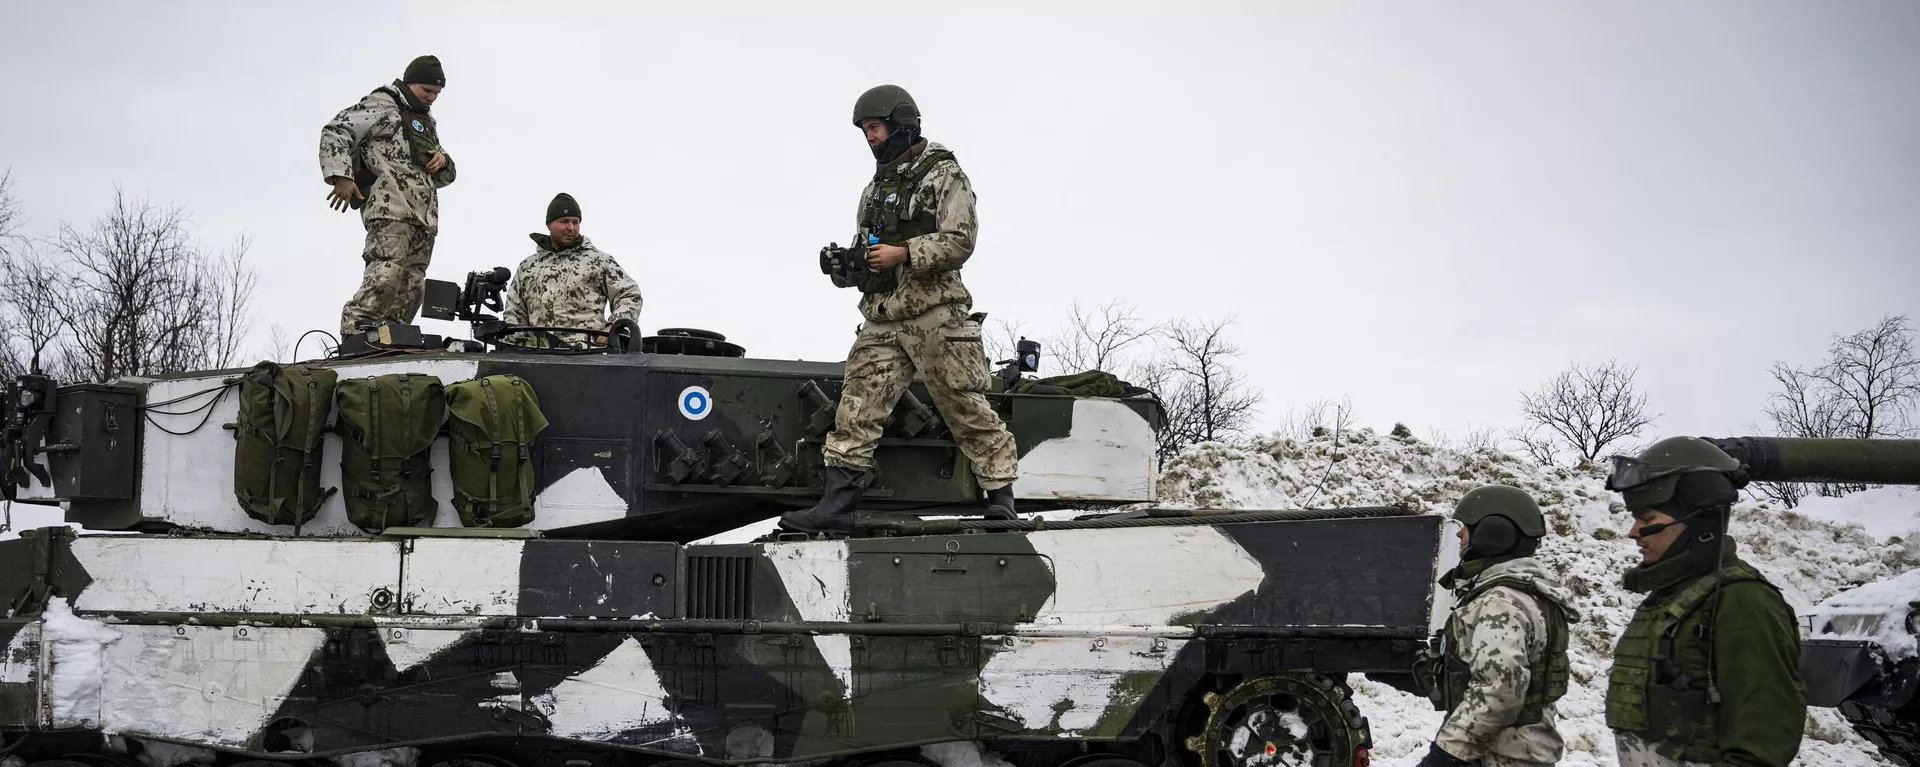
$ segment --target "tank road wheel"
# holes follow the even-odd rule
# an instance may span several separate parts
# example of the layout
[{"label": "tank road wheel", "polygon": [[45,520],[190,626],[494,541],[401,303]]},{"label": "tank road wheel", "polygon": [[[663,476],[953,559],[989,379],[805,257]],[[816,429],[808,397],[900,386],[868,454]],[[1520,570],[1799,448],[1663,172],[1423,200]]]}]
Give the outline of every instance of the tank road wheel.
[{"label": "tank road wheel", "polygon": [[1315,673],[1289,673],[1249,680],[1222,694],[1207,692],[1204,699],[1209,713],[1202,731],[1187,738],[1185,748],[1199,755],[1201,767],[1353,767],[1364,762],[1370,742],[1369,724],[1354,705],[1347,687]]}]

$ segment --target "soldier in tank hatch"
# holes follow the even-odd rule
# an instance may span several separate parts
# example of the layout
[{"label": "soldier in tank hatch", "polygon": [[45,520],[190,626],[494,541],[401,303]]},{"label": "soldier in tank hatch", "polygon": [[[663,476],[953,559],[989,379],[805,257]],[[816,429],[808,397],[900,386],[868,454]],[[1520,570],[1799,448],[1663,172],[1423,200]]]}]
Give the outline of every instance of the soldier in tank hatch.
[{"label": "soldier in tank hatch", "polygon": [[438,229],[437,190],[455,181],[456,165],[442,147],[430,109],[446,83],[442,65],[434,55],[414,58],[401,78],[378,88],[338,114],[321,129],[319,159],[324,182],[332,186],[328,199],[333,210],[359,209],[365,231],[363,283],[341,310],[341,336],[354,334],[357,323],[386,321],[410,325],[422,301],[426,273]]},{"label": "soldier in tank hatch", "polygon": [[[519,264],[504,308],[503,321],[513,325],[610,329],[613,321],[624,317],[637,323],[643,302],[640,288],[611,255],[599,249],[579,231],[582,219],[580,206],[571,195],[562,192],[551,201],[546,212],[547,232],[529,234],[537,249]],[[575,348],[606,345],[605,337],[574,333],[560,333],[563,340]]]},{"label": "soldier in tank hatch", "polygon": [[1732,505],[1749,479],[1741,463],[1711,443],[1689,436],[1658,441],[1636,457],[1615,456],[1606,486],[1620,493],[1634,520],[1629,535],[1639,546],[1644,562],[1625,573],[1625,587],[1647,595],[1616,644],[1606,702],[1607,725],[1615,731],[1621,767],[1670,767],[1695,764],[1736,767],[1787,767],[1798,752],[1806,718],[1806,690],[1799,674],[1800,644],[1794,612],[1767,578],[1738,557],[1734,542],[1725,536]]},{"label": "soldier in tank hatch", "polygon": [[1525,491],[1512,486],[1492,485],[1474,489],[1460,499],[1451,517],[1460,526],[1461,564],[1445,575],[1440,582],[1455,593],[1455,605],[1437,646],[1424,655],[1418,673],[1436,707],[1448,713],[1428,752],[1417,767],[1531,767],[1558,763],[1565,745],[1556,728],[1556,702],[1567,689],[1569,623],[1580,616],[1571,607],[1572,596],[1534,555],[1547,530],[1541,509]]},{"label": "soldier in tank hatch", "polygon": [[844,384],[833,429],[824,445],[825,481],[822,499],[815,507],[782,515],[780,525],[785,530],[842,535],[851,531],[856,506],[869,480],[875,451],[885,421],[918,370],[934,403],[971,465],[979,485],[987,492],[987,517],[1010,520],[1016,513],[1012,488],[1018,469],[1013,437],[985,398],[991,373],[981,340],[981,314],[972,314],[972,300],[959,271],[973,253],[977,227],[974,192],[951,151],[920,136],[920,112],[908,92],[895,85],[882,85],[866,91],[856,102],[851,121],[862,130],[876,161],[875,175],[862,193],[857,218],[860,242],[869,243],[859,306],[864,318],[845,363]]}]

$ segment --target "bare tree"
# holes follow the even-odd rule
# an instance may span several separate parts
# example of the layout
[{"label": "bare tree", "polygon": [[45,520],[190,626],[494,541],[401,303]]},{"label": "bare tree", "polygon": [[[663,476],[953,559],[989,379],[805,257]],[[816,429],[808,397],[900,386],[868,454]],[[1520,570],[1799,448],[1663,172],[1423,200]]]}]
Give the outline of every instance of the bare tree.
[{"label": "bare tree", "polygon": [[[1583,462],[1595,461],[1611,445],[1636,435],[1659,417],[1646,412],[1646,396],[1637,390],[1634,379],[1638,370],[1611,360],[1601,365],[1589,367],[1577,364],[1562,372],[1535,392],[1522,394],[1522,414],[1526,421],[1547,431],[1545,435],[1529,431],[1525,439],[1547,439],[1555,457],[1562,451],[1573,454]],[[1516,436],[1537,460],[1543,456]]]},{"label": "bare tree", "polygon": [[1084,309],[1076,299],[1070,306],[1069,326],[1064,333],[1045,342],[1052,348],[1051,358],[1057,361],[1063,373],[1098,370],[1114,373],[1124,378],[1135,373],[1127,349],[1152,339],[1163,327],[1142,321],[1134,307],[1118,300],[1111,301],[1092,310]]},{"label": "bare tree", "polygon": [[1507,430],[1505,439],[1514,445],[1514,452],[1521,453],[1536,463],[1545,466],[1552,466],[1557,464],[1560,452],[1558,435],[1549,434],[1543,435],[1538,425]]},{"label": "bare tree", "polygon": [[[983,330],[983,342],[990,357],[990,362],[996,363],[1002,360],[1013,359],[1017,353],[1018,340],[1025,338],[1023,330],[1024,323],[1016,320],[1012,322],[1002,319],[995,319],[993,331]],[[1042,349],[1043,355],[1050,350]]]},{"label": "bare tree", "polygon": [[227,253],[216,255],[200,248],[187,236],[185,213],[177,208],[159,209],[143,201],[131,201],[117,189],[110,209],[85,231],[63,223],[46,250],[8,257],[4,263],[6,286],[0,293],[0,309],[27,330],[27,343],[37,350],[51,347],[70,378],[90,381],[229,365],[237,361],[250,320],[248,310],[257,278],[245,259],[249,242],[241,237]]},{"label": "bare tree", "polygon": [[[1911,436],[1909,415],[1920,396],[1920,356],[1916,355],[1907,316],[1888,316],[1871,328],[1846,336],[1833,336],[1827,361],[1809,370],[1777,362],[1770,371],[1778,387],[1763,411],[1772,424],[1772,434],[1789,437],[1863,439]],[[1833,498],[1862,489],[1864,485],[1829,483],[1754,483],[1754,492],[1792,508],[1809,494]]]},{"label": "bare tree", "polygon": [[1836,337],[1830,346],[1828,363],[1811,372],[1828,389],[1849,425],[1850,436],[1862,439],[1903,436],[1909,433],[1907,417],[1920,393],[1920,357],[1916,354],[1907,316],[1886,316],[1873,327],[1844,337]]},{"label": "bare tree", "polygon": [[19,202],[13,193],[13,179],[9,170],[0,175],[0,258],[7,255],[13,251],[11,245],[24,218]]},{"label": "bare tree", "polygon": [[1431,428],[1430,444],[1446,449],[1461,452],[1472,452],[1482,448],[1497,448],[1501,439],[1496,430],[1490,427],[1475,428],[1470,423],[1460,437],[1454,437],[1439,429]]},{"label": "bare tree", "polygon": [[1213,322],[1191,322],[1180,319],[1165,325],[1159,336],[1167,343],[1162,354],[1141,368],[1136,377],[1159,394],[1168,412],[1168,427],[1163,433],[1160,452],[1168,458],[1184,447],[1198,442],[1217,441],[1244,433],[1263,398],[1233,369],[1229,359],[1240,354],[1240,349],[1225,339],[1224,332],[1232,319]]},{"label": "bare tree", "polygon": [[13,336],[0,341],[0,375],[8,379],[34,368],[64,378],[63,350],[55,345],[62,337],[63,325],[60,319],[61,300],[69,290],[67,276],[30,246],[0,257],[0,321],[15,331]]}]

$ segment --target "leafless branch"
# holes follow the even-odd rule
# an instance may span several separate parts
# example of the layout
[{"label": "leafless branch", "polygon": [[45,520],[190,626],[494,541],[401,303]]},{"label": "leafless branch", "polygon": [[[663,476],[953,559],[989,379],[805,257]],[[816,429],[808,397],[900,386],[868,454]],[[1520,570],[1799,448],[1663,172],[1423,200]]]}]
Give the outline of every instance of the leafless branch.
[{"label": "leafless branch", "polygon": [[[1522,414],[1526,421],[1551,432],[1544,437],[1553,441],[1556,455],[1562,448],[1585,462],[1595,461],[1611,445],[1638,434],[1659,416],[1646,413],[1646,395],[1637,390],[1634,379],[1638,370],[1611,360],[1601,365],[1590,367],[1575,364],[1534,392],[1522,394]],[[1541,439],[1529,431],[1525,440],[1517,438],[1536,459],[1542,456],[1525,441]]]}]

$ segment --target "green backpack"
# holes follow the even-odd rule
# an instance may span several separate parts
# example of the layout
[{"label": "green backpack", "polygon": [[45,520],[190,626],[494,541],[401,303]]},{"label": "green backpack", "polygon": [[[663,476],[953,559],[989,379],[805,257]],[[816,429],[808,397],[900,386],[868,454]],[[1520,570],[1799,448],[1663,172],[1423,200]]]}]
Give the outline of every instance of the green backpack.
[{"label": "green backpack", "polygon": [[249,516],[268,524],[298,526],[311,519],[336,488],[319,488],[323,436],[337,381],[337,372],[329,368],[300,365],[283,366],[271,361],[261,361],[241,378],[237,417],[228,427],[233,430],[236,441],[234,460],[234,495]]},{"label": "green backpack", "polygon": [[438,378],[420,373],[396,373],[367,378],[341,379],[336,392],[339,414],[335,430],[342,436],[341,477],[348,520],[364,531],[376,534],[391,526],[429,526],[437,513],[437,501],[432,497],[430,450],[446,418],[445,393]]},{"label": "green backpack", "polygon": [[517,376],[500,374],[459,382],[446,388],[450,411],[448,456],[454,491],[454,505],[465,527],[517,527],[533,521],[534,472],[530,459],[530,444],[548,424],[540,410],[537,396],[531,385]]}]

